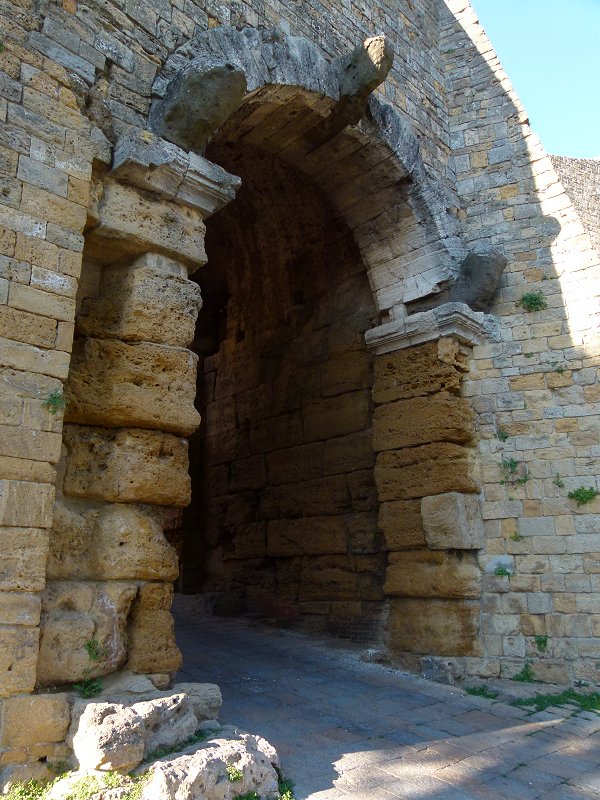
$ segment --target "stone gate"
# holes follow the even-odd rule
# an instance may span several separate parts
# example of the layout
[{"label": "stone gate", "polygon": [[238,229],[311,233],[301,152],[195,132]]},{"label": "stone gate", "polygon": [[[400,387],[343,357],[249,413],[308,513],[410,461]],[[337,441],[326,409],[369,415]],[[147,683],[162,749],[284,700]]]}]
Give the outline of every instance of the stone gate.
[{"label": "stone gate", "polygon": [[1,608],[3,719],[12,720],[25,702],[51,721],[42,731],[4,734],[2,764],[61,757],[69,695],[45,692],[127,669],[165,685],[180,664],[170,611],[175,580],[187,591],[211,593],[222,608],[254,611],[383,647],[395,661],[434,676],[511,675],[530,664],[540,679],[563,681],[598,678],[598,425],[597,256],[468,4],[428,0],[403,4],[398,22],[337,13],[326,22],[312,5],[304,21],[292,9],[205,7],[65,3],[13,3],[14,18],[4,17],[1,150],[7,178],[0,206],[3,446],[0,518],[4,533]]}]

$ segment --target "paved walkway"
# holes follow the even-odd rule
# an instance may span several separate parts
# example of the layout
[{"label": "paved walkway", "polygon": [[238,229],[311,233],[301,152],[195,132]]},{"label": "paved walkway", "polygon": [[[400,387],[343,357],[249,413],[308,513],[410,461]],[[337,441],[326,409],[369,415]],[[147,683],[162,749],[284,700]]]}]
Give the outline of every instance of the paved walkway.
[{"label": "paved walkway", "polygon": [[357,653],[331,642],[325,643],[296,634],[245,621],[203,616],[192,611],[190,602],[183,602],[176,611],[179,642],[185,656],[181,679],[219,683],[224,699],[221,721],[264,735],[278,750],[285,775],[295,782],[296,800],[527,800],[589,800],[600,797],[600,714],[584,712],[572,717],[568,711],[531,713],[507,704],[467,695],[460,689],[433,683],[377,665],[361,663]]}]

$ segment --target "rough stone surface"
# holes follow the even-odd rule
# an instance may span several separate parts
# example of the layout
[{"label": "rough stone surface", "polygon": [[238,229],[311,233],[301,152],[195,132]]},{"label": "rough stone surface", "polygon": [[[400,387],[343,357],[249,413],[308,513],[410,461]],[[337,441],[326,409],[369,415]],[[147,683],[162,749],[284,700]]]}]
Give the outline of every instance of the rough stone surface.
[{"label": "rough stone surface", "polygon": [[387,596],[422,598],[434,597],[443,598],[467,598],[478,597],[481,593],[481,571],[474,556],[470,554],[459,554],[418,550],[419,551],[390,552],[384,589]]},{"label": "rough stone surface", "polygon": [[160,522],[146,509],[132,505],[92,503],[65,498],[56,501],[48,564],[48,577],[52,580],[71,578],[94,580],[130,580],[163,581],[174,580],[178,573],[176,551],[166,542]]},{"label": "rough stone surface", "polygon": [[408,399],[380,406],[375,411],[373,421],[373,446],[376,452],[417,446],[434,442],[453,442],[459,444],[468,444],[475,441],[474,414],[468,400],[443,393],[439,393],[431,397]]},{"label": "rough stone surface", "polygon": [[167,433],[132,428],[115,430],[86,426],[66,425],[63,432],[63,439],[68,452],[63,488],[64,493],[69,496],[121,503],[145,503],[159,505],[187,506],[191,498],[191,489],[188,471],[188,440]]},{"label": "rough stone surface", "polygon": [[45,568],[48,552],[48,534],[44,530],[32,528],[2,528],[0,535],[0,591],[39,592],[45,584]]},{"label": "rough stone surface", "polygon": [[217,685],[208,683],[196,683],[184,682],[173,685],[172,691],[186,694],[190,699],[194,712],[199,722],[218,719],[222,703],[222,697],[220,689]]},{"label": "rough stone surface", "polygon": [[[114,581],[96,582],[71,581],[50,581],[42,596],[42,612],[38,682],[43,686],[73,682],[110,673],[123,664],[127,655],[125,631],[129,610],[138,590],[135,583]],[[97,643],[99,654],[97,659],[91,659],[85,644],[92,640]]]},{"label": "rough stone surface", "polygon": [[128,657],[127,668],[134,672],[149,673],[173,673],[181,666],[181,655],[175,641],[173,618],[170,611],[173,594],[172,584],[148,583],[142,586],[133,605],[128,630]]},{"label": "rough stone surface", "polygon": [[479,646],[477,641],[478,609],[466,606],[460,601],[448,600],[396,599],[391,602],[390,613],[390,630],[389,646],[391,651],[397,655],[404,653],[418,653],[427,654],[435,651],[438,655],[457,656],[479,655]]},{"label": "rough stone surface", "polygon": [[193,705],[189,697],[183,693],[170,693],[166,695],[135,703],[131,708],[138,717],[145,732],[145,754],[151,753],[161,748],[172,748],[186,741],[198,729],[198,720],[195,714]]},{"label": "rough stone surface", "polygon": [[67,388],[69,399],[66,415],[68,421],[91,425],[101,425],[109,427],[125,427],[130,426],[163,430],[187,436],[197,428],[200,418],[193,404],[196,391],[196,378],[197,356],[185,349],[146,343],[134,344],[88,338],[75,343]]},{"label": "rough stone surface", "polygon": [[452,492],[422,498],[421,509],[422,522],[428,547],[432,549],[476,549],[485,547],[485,536],[479,498],[475,496]]},{"label": "rough stone surface", "polygon": [[402,501],[388,502],[380,504],[378,523],[384,534],[386,547],[389,551],[414,549],[427,546],[422,523],[419,501],[415,500]]},{"label": "rough stone surface", "polygon": [[375,473],[380,501],[414,498],[449,492],[474,493],[479,491],[475,455],[472,450],[450,443],[439,443],[401,450],[380,453],[376,461]]},{"label": "rough stone surface", "polygon": [[[233,800],[238,797],[255,793],[265,800],[274,800],[279,796],[277,773],[275,769],[279,762],[275,749],[262,738],[226,727],[213,738],[196,749],[169,760],[157,762],[149,769],[151,778],[145,785],[141,796],[142,800],[191,800],[200,797],[210,800]],[[226,778],[228,764],[242,773],[242,778],[233,782]]]},{"label": "rough stone surface", "polygon": [[72,711],[72,720],[67,741],[71,747],[81,769],[130,771],[141,763],[146,751],[146,728],[134,709],[119,704],[79,701],[74,704]]},{"label": "rough stone surface", "polygon": [[2,701],[1,709],[1,740],[3,748],[33,747],[42,743],[52,743],[64,741],[70,722],[70,709],[69,696],[65,694],[16,697]]},{"label": "rough stone surface", "polygon": [[200,289],[197,284],[180,275],[163,272],[149,266],[141,265],[136,262],[128,267],[108,267],[104,269],[98,298],[85,298],[77,320],[77,331],[85,336],[101,338],[116,338],[129,342],[152,342],[187,347],[194,338],[195,325],[201,304]]}]

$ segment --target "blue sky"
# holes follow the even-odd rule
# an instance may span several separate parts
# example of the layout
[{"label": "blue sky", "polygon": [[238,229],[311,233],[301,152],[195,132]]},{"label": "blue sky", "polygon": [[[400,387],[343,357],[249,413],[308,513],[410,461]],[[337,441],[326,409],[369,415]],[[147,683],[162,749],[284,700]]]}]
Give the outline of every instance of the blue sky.
[{"label": "blue sky", "polygon": [[529,115],[531,125],[549,153],[588,158],[600,157],[600,0],[470,0],[519,96]]}]

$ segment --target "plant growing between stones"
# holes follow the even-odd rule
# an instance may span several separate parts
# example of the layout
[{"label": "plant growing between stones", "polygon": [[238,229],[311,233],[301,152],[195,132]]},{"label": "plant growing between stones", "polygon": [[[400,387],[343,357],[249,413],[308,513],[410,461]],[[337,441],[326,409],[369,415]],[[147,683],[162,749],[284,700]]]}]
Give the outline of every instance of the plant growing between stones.
[{"label": "plant growing between stones", "polygon": [[512,679],[513,681],[530,683],[537,682],[532,668],[530,662],[526,662],[522,670],[515,674]]},{"label": "plant growing between stones", "polygon": [[516,531],[510,536],[511,540],[515,542],[519,542],[523,540],[524,537]]},{"label": "plant growing between stones", "polygon": [[504,442],[509,438],[509,436],[508,432],[501,428],[497,428],[496,436],[499,441]]},{"label": "plant growing between stones", "polygon": [[559,488],[564,488],[564,483],[561,478],[558,472],[553,480],[553,484]]},{"label": "plant growing between stones", "polygon": [[593,501],[600,493],[593,487],[589,487],[587,488],[582,486],[568,493],[568,498],[574,500],[578,506],[582,506]]},{"label": "plant growing between stones", "polygon": [[539,652],[546,652],[548,644],[548,635],[536,635],[534,638],[537,648]]},{"label": "plant growing between stones", "polygon": [[585,694],[579,693],[572,689],[568,689],[562,692],[553,694],[539,694],[532,698],[519,699],[512,701],[511,705],[522,707],[532,707],[532,711],[543,711],[549,707],[554,706],[559,706],[565,704],[575,704],[579,707],[576,713],[583,711],[600,711],[600,693],[597,692]]},{"label": "plant growing between stones", "polygon": [[96,696],[101,693],[104,684],[100,678],[87,678],[74,684],[73,683],[73,688],[77,690],[82,698],[88,699]]},{"label": "plant growing between stones", "polygon": [[466,687],[465,690],[468,694],[473,696],[486,698],[487,699],[493,699],[497,698],[499,693],[491,690],[485,686],[476,686],[472,687]]},{"label": "plant growing between stones", "polygon": [[199,730],[183,742],[175,746],[158,748],[147,755],[143,763],[146,764],[183,750],[195,744],[200,743],[208,738],[211,733],[207,731]]},{"label": "plant growing between stones", "polygon": [[64,409],[67,403],[67,399],[62,389],[53,391],[43,402],[43,406],[52,414],[55,414],[62,409]]},{"label": "plant growing between stones", "polygon": [[226,768],[228,780],[231,782],[235,782],[243,779],[243,772],[238,768],[233,765],[228,764]]},{"label": "plant growing between stones", "polygon": [[525,311],[530,312],[540,311],[546,309],[548,305],[544,294],[541,290],[536,292],[529,292],[524,294],[515,304],[516,306],[524,309]]},{"label": "plant growing between stones", "polygon": [[502,459],[501,466],[502,478],[500,482],[503,486],[505,484],[514,485],[524,485],[529,479],[529,475],[524,465],[519,475],[519,469],[522,465],[513,458]]},{"label": "plant growing between stones", "polygon": [[510,580],[514,574],[510,570],[503,566],[497,566],[494,571],[494,575],[501,577],[506,577]]},{"label": "plant growing between stones", "polygon": [[84,645],[84,647],[91,661],[96,662],[107,656],[106,649],[101,646],[97,639],[93,637],[87,641]]}]

